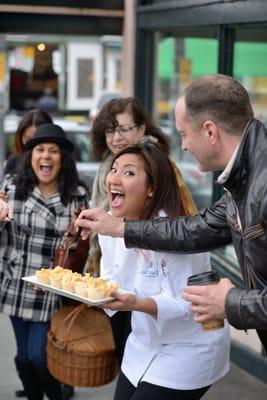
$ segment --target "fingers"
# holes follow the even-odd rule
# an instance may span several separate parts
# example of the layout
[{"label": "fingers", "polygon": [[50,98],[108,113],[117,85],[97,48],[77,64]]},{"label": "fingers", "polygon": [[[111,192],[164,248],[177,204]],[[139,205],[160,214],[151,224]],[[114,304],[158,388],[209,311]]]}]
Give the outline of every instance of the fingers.
[{"label": "fingers", "polygon": [[190,306],[190,308],[193,313],[197,313],[198,311],[198,306],[193,304]]},{"label": "fingers", "polygon": [[30,283],[28,283],[27,286],[33,290],[37,292],[41,292],[46,293],[44,292],[48,291],[35,285]]},{"label": "fingers", "polygon": [[202,286],[185,286],[184,291],[184,293],[195,295],[201,295],[205,294],[206,290],[206,288],[209,286],[204,285]]},{"label": "fingers", "polygon": [[206,291],[204,286],[186,286],[183,291],[182,296],[186,301],[190,302],[189,308],[194,315],[194,320],[197,322],[202,322],[206,320],[207,318],[205,306],[205,298],[202,296],[204,295]]},{"label": "fingers", "polygon": [[120,293],[119,292],[118,290],[112,290],[109,292],[109,296],[114,298],[115,299],[116,299],[123,302],[128,300],[128,295]]},{"label": "fingers", "polygon": [[109,296],[113,297],[115,299],[110,303],[106,304],[104,307],[114,311],[127,311],[132,309],[132,304],[135,299],[135,296],[128,294],[123,294],[116,290],[113,290],[109,292]]},{"label": "fingers", "polygon": [[90,234],[91,232],[91,231],[88,227],[87,215],[89,210],[83,210],[78,216],[76,220],[74,222],[74,226],[77,232],[81,227],[81,231],[80,235],[83,240],[86,240]]},{"label": "fingers", "polygon": [[93,221],[97,221],[98,214],[99,216],[103,210],[99,209],[86,209],[81,211],[81,212],[78,216],[74,224],[77,231],[80,228],[82,228],[81,232],[81,236],[83,240],[87,239],[93,230],[93,225],[94,227]]},{"label": "fingers", "polygon": [[194,314],[194,320],[197,322],[203,322],[212,319],[225,319],[225,299],[228,292],[233,285],[229,279],[222,279],[219,283],[215,285],[197,286],[186,286],[183,291],[182,296],[186,301],[190,302],[189,308]]},{"label": "fingers", "polygon": [[8,196],[4,191],[0,191],[0,199],[6,202],[8,202],[9,198]]},{"label": "fingers", "polygon": [[78,216],[75,223],[78,226],[84,226],[79,224],[83,224],[87,220],[93,221],[100,220],[98,219],[107,214],[106,213],[103,209],[97,208],[93,208],[95,209],[88,209],[82,210],[80,214]]},{"label": "fingers", "polygon": [[9,204],[3,200],[1,198],[0,200],[0,220],[8,220],[13,219],[13,211]]},{"label": "fingers", "polygon": [[[193,304],[199,304],[201,301],[202,297],[202,293],[198,293],[199,291],[198,292],[199,287],[195,287],[194,286],[192,291],[192,287],[188,287],[190,289],[188,290],[187,291],[187,287],[186,287],[185,287],[182,294],[182,298],[187,301],[192,303]],[[197,289],[195,290],[194,290],[195,288]]]}]

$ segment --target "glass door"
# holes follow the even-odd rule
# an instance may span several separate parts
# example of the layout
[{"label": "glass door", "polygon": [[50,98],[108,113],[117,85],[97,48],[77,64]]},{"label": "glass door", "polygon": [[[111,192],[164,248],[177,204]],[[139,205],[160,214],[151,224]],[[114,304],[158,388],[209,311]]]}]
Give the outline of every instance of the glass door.
[{"label": "glass door", "polygon": [[267,43],[266,26],[258,25],[244,26],[236,30],[236,41],[234,47],[234,61],[233,76],[246,88],[249,93],[252,104],[254,109],[255,117],[267,124]]},{"label": "glass door", "polygon": [[169,137],[171,141],[171,157],[177,164],[181,171],[199,209],[210,205],[212,198],[212,173],[204,173],[199,170],[195,161],[189,153],[181,150],[179,133],[176,131],[174,111],[176,102],[178,96],[189,83],[200,76],[217,72],[218,60],[218,41],[215,37],[215,31],[211,28],[210,31],[201,33],[197,35],[192,32],[181,32],[166,36],[160,36],[157,45],[157,59],[156,86],[154,103],[155,114],[156,120],[163,130]]}]

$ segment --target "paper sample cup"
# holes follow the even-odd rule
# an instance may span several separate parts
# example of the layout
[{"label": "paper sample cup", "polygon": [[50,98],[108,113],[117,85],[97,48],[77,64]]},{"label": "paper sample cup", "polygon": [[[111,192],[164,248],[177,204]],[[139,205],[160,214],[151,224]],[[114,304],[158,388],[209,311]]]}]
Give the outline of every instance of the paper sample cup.
[{"label": "paper sample cup", "polygon": [[[188,278],[187,285],[189,286],[193,286],[212,285],[216,284],[220,281],[220,277],[219,274],[215,271],[209,271],[193,275]],[[206,331],[217,329],[224,327],[224,320],[222,319],[213,319],[215,320],[211,320],[201,323],[202,325],[203,330]]]}]

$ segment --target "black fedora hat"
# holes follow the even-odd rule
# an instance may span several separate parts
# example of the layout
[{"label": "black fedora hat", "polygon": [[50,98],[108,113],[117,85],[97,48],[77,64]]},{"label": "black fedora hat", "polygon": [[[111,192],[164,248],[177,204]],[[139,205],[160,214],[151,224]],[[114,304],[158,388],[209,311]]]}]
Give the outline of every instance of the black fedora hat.
[{"label": "black fedora hat", "polygon": [[47,124],[43,124],[38,127],[36,132],[34,136],[30,140],[26,142],[24,146],[25,150],[29,150],[33,148],[35,146],[41,143],[55,143],[65,148],[71,152],[73,151],[74,147],[71,141],[68,140],[64,131],[60,126],[54,124],[48,123]]}]

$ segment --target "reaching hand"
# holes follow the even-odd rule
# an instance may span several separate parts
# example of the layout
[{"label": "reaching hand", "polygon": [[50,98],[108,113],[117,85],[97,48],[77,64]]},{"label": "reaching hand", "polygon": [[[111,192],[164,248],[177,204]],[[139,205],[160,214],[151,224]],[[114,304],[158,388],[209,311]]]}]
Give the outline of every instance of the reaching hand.
[{"label": "reaching hand", "polygon": [[9,204],[4,200],[0,198],[0,219],[1,221],[5,220],[9,220],[13,219],[13,211]]},{"label": "reaching hand", "polygon": [[182,297],[187,301],[191,302],[190,309],[195,315],[195,321],[200,322],[204,322],[213,319],[225,319],[225,302],[227,294],[230,289],[234,287],[233,283],[227,278],[222,278],[219,283],[215,285],[191,286],[185,286]]},{"label": "reaching hand", "polygon": [[83,210],[79,215],[75,222],[75,228],[82,228],[81,234],[81,238],[86,239],[92,231],[103,235],[115,237],[123,237],[124,231],[124,227],[125,225],[122,219],[116,218],[109,214],[105,210],[98,208],[92,209]]},{"label": "reaching hand", "polygon": [[7,193],[6,192],[2,190],[1,192],[0,190],[0,199],[4,200],[4,201],[8,202],[9,198]]}]

